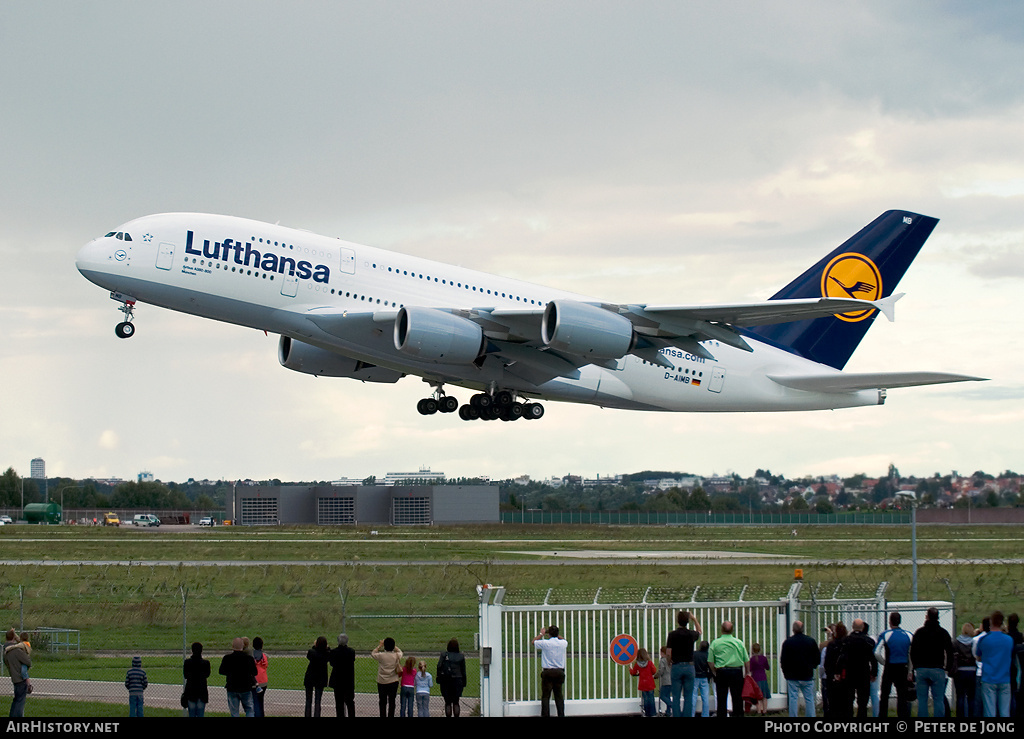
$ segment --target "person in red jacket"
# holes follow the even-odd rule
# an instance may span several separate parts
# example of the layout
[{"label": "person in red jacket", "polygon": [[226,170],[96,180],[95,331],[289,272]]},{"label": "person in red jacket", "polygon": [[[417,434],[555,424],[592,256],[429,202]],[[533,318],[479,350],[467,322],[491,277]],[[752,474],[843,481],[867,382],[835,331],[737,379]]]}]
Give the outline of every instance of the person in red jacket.
[{"label": "person in red jacket", "polygon": [[655,710],[655,676],[657,672],[656,666],[651,662],[649,654],[645,648],[639,648],[637,657],[631,665],[629,671],[631,676],[639,676],[638,689],[641,695],[642,711],[643,715],[652,717],[656,715]]}]

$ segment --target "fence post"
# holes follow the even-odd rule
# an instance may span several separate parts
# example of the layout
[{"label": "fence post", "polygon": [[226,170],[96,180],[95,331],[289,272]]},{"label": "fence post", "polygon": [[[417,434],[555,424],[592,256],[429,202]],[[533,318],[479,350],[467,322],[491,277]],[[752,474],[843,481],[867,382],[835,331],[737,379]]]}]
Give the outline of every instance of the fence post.
[{"label": "fence post", "polygon": [[503,713],[503,684],[502,667],[504,660],[502,641],[502,612],[501,603],[504,593],[504,587],[493,588],[477,585],[479,608],[480,644],[480,709],[482,717],[501,717]]}]

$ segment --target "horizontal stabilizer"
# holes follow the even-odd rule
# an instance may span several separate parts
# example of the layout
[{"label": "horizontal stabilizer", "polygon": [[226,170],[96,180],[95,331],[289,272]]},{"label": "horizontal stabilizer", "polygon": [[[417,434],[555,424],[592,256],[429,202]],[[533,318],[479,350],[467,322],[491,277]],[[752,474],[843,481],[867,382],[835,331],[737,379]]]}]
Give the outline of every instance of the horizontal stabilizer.
[{"label": "horizontal stabilizer", "polygon": [[878,373],[839,373],[831,374],[767,376],[779,385],[794,389],[812,392],[852,392],[875,389],[888,389],[969,381],[985,381],[985,378],[956,374],[932,372],[882,372]]}]

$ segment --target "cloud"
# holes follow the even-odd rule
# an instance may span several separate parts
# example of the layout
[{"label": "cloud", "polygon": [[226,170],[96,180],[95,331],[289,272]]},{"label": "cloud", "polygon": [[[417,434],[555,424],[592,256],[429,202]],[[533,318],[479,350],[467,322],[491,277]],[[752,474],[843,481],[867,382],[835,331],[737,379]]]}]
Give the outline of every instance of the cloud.
[{"label": "cloud", "polygon": [[99,447],[104,450],[113,451],[118,449],[120,445],[120,437],[114,430],[108,429],[103,431],[100,435],[98,442]]},{"label": "cloud", "polygon": [[[12,464],[40,455],[61,462],[61,474],[103,473],[129,478],[145,467],[162,479],[236,477],[314,479],[371,475],[428,464],[455,475],[610,473],[642,468],[814,470],[844,472],[907,455],[926,469],[1016,465],[1014,414],[981,415],[978,409],[1016,397],[1022,355],[1016,279],[1024,275],[1024,67],[1020,63],[1024,5],[942,3],[923,15],[898,4],[738,3],[456,3],[408,5],[402,13],[372,3],[126,5],[101,1],[55,14],[45,3],[8,4],[0,63],[33,73],[8,75],[0,161],[0,248],[7,278],[0,298],[6,427],[0,437]],[[136,312],[137,336],[126,343],[113,337],[117,306],[73,269],[74,252],[87,240],[144,213],[197,210],[247,216],[616,301],[687,304],[764,299],[882,211],[897,206],[943,219],[903,283],[897,323],[875,325],[850,365],[860,371],[943,368],[999,378],[982,386],[894,391],[885,407],[820,414],[655,415],[550,403],[541,422],[476,424],[415,414],[427,387],[412,377],[391,387],[303,377],[277,366],[274,336],[143,305]]]}]

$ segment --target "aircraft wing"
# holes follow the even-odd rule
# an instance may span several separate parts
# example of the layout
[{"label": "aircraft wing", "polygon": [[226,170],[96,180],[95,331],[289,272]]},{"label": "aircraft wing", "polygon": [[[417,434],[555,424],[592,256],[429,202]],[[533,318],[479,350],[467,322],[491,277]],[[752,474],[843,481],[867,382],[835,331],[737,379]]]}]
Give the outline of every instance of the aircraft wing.
[{"label": "aircraft wing", "polygon": [[[675,347],[694,355],[709,358],[714,357],[701,342],[713,340],[748,351],[753,350],[735,328],[810,319],[843,313],[863,311],[866,306],[878,310],[892,320],[894,305],[902,293],[875,301],[841,298],[820,298],[766,301],[757,303],[698,306],[664,306],[589,304],[591,312],[615,318],[635,331],[638,339],[632,349],[624,351],[657,365],[672,367],[671,362],[660,352],[667,347]],[[477,324],[488,341],[487,354],[500,358],[505,364],[506,371],[538,384],[556,377],[579,378],[579,368],[589,364],[613,367],[619,359],[586,357],[544,346],[540,329],[546,313],[543,309],[517,310],[480,308],[433,309]],[[857,375],[780,376],[771,378],[780,384],[797,389],[832,392],[840,392],[883,387],[889,388],[982,379],[968,376],[937,373],[876,373]],[[313,307],[306,311],[307,318],[325,332],[343,339],[370,332],[383,341],[392,333],[397,311],[351,313],[328,307]]]},{"label": "aircraft wing", "polygon": [[956,374],[932,372],[881,372],[879,373],[837,373],[806,375],[768,375],[769,379],[788,388],[813,392],[851,392],[873,389],[888,389],[969,381],[985,381],[985,378]]},{"label": "aircraft wing", "polygon": [[[882,311],[892,321],[894,303],[901,298],[901,294],[875,301],[840,298],[815,298],[701,306],[618,305],[594,303],[586,304],[592,318],[596,315],[619,321],[634,331],[637,339],[628,353],[655,364],[671,367],[672,363],[661,351],[668,347],[674,347],[697,356],[713,359],[714,355],[701,342],[713,340],[747,351],[754,351],[735,329],[741,327],[815,318],[842,313],[863,311],[865,306]],[[580,378],[579,368],[587,364],[616,365],[617,358],[599,358],[583,356],[544,345],[541,328],[545,318],[544,308],[514,310],[480,307],[476,308],[431,308],[476,323],[488,341],[487,353],[503,359],[507,371],[528,381],[540,384],[557,377]],[[347,339],[354,335],[373,336],[380,342],[391,334],[398,312],[393,310],[353,313],[326,306],[306,308],[306,317],[320,329],[336,337]]]},{"label": "aircraft wing", "polygon": [[892,305],[905,295],[901,293],[875,301],[841,298],[815,298],[765,301],[756,303],[697,306],[641,306],[642,311],[649,315],[659,317],[670,322],[674,320],[696,320],[723,323],[744,327],[811,319],[843,313],[863,311],[867,308],[874,308],[883,312],[891,322],[893,318]]},{"label": "aircraft wing", "polygon": [[[714,358],[699,342],[713,339],[748,352],[753,350],[734,327],[759,326],[812,319],[845,313],[861,312],[867,308],[880,310],[890,321],[894,320],[894,305],[904,294],[900,293],[875,301],[841,298],[815,298],[765,301],[757,303],[689,306],[628,305],[619,307],[619,312],[631,321],[638,335],[647,339],[655,354],[668,344],[705,358]],[[651,362],[651,351],[642,353],[646,347],[640,347],[640,351],[634,353]]]}]

